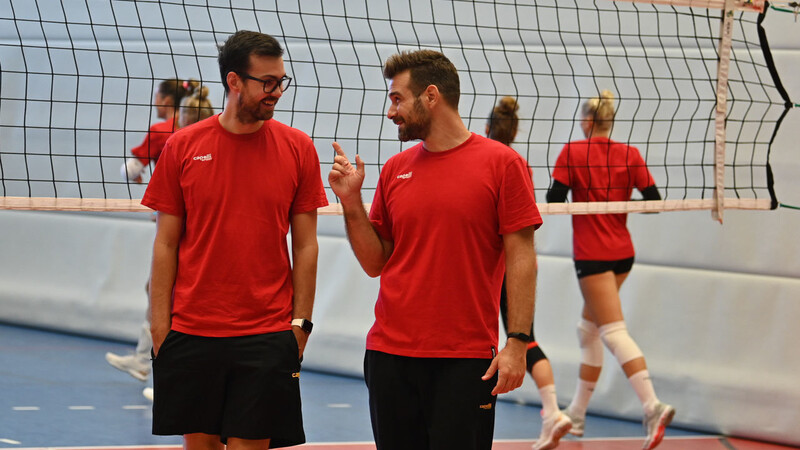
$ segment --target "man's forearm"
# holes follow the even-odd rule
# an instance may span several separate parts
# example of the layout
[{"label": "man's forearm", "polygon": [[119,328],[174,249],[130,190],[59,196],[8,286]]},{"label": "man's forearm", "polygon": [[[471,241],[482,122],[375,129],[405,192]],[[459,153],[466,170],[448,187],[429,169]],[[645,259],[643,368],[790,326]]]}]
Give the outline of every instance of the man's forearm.
[{"label": "man's forearm", "polygon": [[172,302],[172,293],[175,281],[177,270],[177,248],[171,248],[163,244],[155,243],[154,246],[153,259],[151,271],[150,290],[151,329],[157,330],[164,333],[170,329],[171,324]]},{"label": "man's forearm", "polygon": [[311,320],[315,295],[318,254],[318,246],[315,242],[298,249],[294,249],[293,259],[292,276],[294,290],[293,303],[293,318],[302,318]]},{"label": "man's forearm", "polygon": [[364,208],[361,197],[348,203],[342,203],[344,214],[345,225],[349,241],[356,257],[365,272],[372,277],[379,276],[388,259],[390,252],[373,227]]}]

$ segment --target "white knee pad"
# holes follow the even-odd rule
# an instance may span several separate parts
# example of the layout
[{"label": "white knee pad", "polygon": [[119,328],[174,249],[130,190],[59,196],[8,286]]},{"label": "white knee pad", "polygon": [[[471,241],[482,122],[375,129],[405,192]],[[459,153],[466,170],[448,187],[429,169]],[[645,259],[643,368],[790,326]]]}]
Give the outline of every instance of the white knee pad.
[{"label": "white knee pad", "polygon": [[617,321],[599,327],[600,335],[607,348],[611,351],[621,366],[622,365],[637,358],[644,357],[638,346],[629,334],[624,321]]},{"label": "white knee pad", "polygon": [[581,363],[589,366],[598,367],[602,367],[603,363],[603,345],[600,337],[600,333],[595,324],[582,318],[577,325],[577,333],[582,355]]}]

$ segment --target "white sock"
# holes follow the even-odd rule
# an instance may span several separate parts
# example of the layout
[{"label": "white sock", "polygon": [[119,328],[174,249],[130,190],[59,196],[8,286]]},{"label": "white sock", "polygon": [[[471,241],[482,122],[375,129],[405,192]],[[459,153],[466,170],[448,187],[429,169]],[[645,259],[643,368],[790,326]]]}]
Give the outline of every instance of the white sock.
[{"label": "white sock", "polygon": [[542,415],[543,419],[547,419],[560,412],[557,402],[557,398],[555,386],[553,383],[539,388],[539,391],[542,403]]},{"label": "white sock", "polygon": [[643,409],[646,415],[650,415],[659,401],[655,393],[653,385],[648,370],[645,369],[637,372],[628,378],[631,385],[642,403]]},{"label": "white sock", "polygon": [[578,417],[584,417],[590,400],[597,382],[590,382],[579,378],[575,393],[568,409],[571,414]]}]

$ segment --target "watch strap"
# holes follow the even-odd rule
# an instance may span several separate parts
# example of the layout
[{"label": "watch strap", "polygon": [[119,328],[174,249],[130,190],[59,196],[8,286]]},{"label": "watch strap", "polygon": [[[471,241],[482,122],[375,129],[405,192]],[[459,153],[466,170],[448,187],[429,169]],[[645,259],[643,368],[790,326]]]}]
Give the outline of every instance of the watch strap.
[{"label": "watch strap", "polygon": [[510,332],[512,333],[507,333],[507,338],[512,338],[520,340],[526,343],[528,343],[532,341],[531,336],[527,334],[519,332]]}]

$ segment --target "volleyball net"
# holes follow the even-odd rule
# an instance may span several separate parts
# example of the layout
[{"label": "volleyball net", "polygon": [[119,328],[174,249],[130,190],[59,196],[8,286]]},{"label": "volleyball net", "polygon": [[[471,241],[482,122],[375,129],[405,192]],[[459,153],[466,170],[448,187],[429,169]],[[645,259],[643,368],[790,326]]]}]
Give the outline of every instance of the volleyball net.
[{"label": "volleyball net", "polygon": [[[147,185],[123,179],[119,168],[155,121],[153,98],[159,83],[166,79],[195,79],[211,89],[210,102],[219,110],[225,103],[217,62],[217,46],[236,30],[249,29],[271,34],[284,44],[287,71],[293,78],[292,86],[282,97],[274,118],[309,133],[318,149],[324,181],[333,161],[332,141],[338,141],[348,153],[358,152],[367,165],[364,199],[371,199],[383,163],[412,144],[398,142],[396,126],[384,117],[388,107],[381,67],[388,56],[404,49],[430,48],[442,51],[459,69],[462,89],[460,112],[470,130],[483,135],[487,116],[500,97],[513,95],[519,102],[520,126],[514,147],[532,167],[537,199],[544,214],[567,214],[709,209],[720,218],[724,208],[769,209],[777,206],[769,160],[771,144],[791,103],[774,67],[762,22],[769,9],[766,2],[724,0],[626,1],[596,0],[465,1],[275,0],[138,0],[0,0],[0,209],[148,210],[138,203]],[[581,103],[607,89],[615,93],[618,108],[611,138],[639,147],[664,200],[546,205],[544,199],[557,155],[566,142],[584,138],[579,126]],[[321,212],[338,213],[337,198],[326,184],[331,206]]]}]

